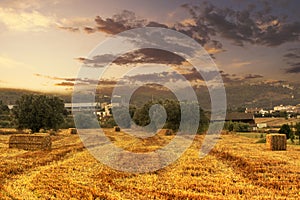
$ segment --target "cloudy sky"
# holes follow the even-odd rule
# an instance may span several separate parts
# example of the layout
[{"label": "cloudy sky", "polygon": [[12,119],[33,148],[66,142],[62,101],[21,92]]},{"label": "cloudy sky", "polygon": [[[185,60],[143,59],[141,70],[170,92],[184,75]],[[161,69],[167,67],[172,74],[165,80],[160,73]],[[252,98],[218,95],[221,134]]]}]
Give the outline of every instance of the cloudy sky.
[{"label": "cloudy sky", "polygon": [[[226,80],[230,80],[237,77],[247,80],[257,81],[262,80],[282,80],[300,82],[300,36],[300,2],[296,0],[255,0],[251,1],[241,0],[208,1],[194,0],[154,0],[150,1],[142,0],[48,0],[0,0],[0,88],[20,88],[49,91],[70,91],[73,85],[82,64],[97,64],[95,61],[87,58],[92,49],[108,37],[134,28],[147,27],[162,27],[177,31],[191,37],[204,47],[214,60]],[[163,52],[154,53],[150,50],[142,50],[132,54],[122,56],[114,62],[115,66],[125,65],[129,63],[145,62],[154,64],[165,63],[164,57],[169,57],[175,65],[180,64],[185,65],[183,60]],[[104,84],[111,84],[114,80],[107,78]],[[187,75],[194,78],[192,69]],[[159,76],[158,72],[153,72],[153,76]],[[138,78],[150,77],[142,74]]]}]

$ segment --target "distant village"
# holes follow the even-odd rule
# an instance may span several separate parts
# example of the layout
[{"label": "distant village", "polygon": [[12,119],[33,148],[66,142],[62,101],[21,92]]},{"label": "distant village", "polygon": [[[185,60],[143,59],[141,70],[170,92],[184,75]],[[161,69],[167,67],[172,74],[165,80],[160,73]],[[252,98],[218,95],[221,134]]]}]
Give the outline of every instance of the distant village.
[{"label": "distant village", "polygon": [[[272,113],[274,118],[275,116],[276,118],[276,113],[282,113],[287,116],[283,116],[289,118],[294,117],[300,118],[300,104],[296,105],[297,106],[287,105],[281,105],[283,104],[276,106],[272,107],[274,108],[269,110],[262,108],[247,108],[245,109],[245,113],[249,113],[253,114],[258,117],[272,117]],[[281,117],[283,117],[282,116],[278,116]]]}]

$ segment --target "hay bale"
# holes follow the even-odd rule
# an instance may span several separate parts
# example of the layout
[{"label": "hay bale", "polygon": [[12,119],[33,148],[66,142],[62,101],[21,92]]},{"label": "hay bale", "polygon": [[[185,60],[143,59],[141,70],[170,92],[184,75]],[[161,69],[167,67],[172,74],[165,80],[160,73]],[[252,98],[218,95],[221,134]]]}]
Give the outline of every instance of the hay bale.
[{"label": "hay bale", "polygon": [[10,136],[9,141],[9,148],[16,148],[26,150],[51,150],[51,148],[52,144],[50,135],[46,134],[17,134],[19,135],[14,135]]},{"label": "hay bale", "polygon": [[120,127],[119,126],[115,126],[114,129],[115,132],[120,132]]},{"label": "hay bale", "polygon": [[287,142],[286,135],[284,134],[267,134],[266,137],[266,144],[267,148],[273,151],[280,150],[286,150]]},{"label": "hay bale", "polygon": [[169,129],[160,129],[158,132],[159,135],[172,135],[173,134],[173,130]]},{"label": "hay bale", "polygon": [[77,129],[75,128],[69,128],[68,130],[69,134],[77,134]]}]

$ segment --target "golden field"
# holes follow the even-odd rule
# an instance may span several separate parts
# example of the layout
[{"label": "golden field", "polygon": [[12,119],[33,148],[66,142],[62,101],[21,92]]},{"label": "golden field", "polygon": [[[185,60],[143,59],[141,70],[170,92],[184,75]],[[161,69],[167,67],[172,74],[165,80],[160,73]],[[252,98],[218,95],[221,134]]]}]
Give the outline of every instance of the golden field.
[{"label": "golden field", "polygon": [[[113,199],[300,199],[300,145],[288,145],[287,151],[274,151],[266,150],[265,144],[258,144],[256,138],[249,138],[237,135],[223,135],[213,150],[205,157],[201,159],[198,156],[203,136],[197,136],[193,144],[178,161],[158,171],[150,173],[138,174],[115,171],[97,161],[82,144],[78,135],[69,135],[65,130],[52,137],[52,151],[27,151],[7,148],[9,135],[0,135],[0,199]],[[158,135],[149,139],[137,139],[121,132],[116,133],[107,128],[106,135],[117,145],[131,151],[140,152],[151,151],[165,145],[173,136]]]},{"label": "golden field", "polygon": [[294,125],[295,125],[295,124],[300,122],[300,119],[296,118],[291,118],[287,119],[283,118],[255,118],[255,123],[268,123],[266,124],[270,127],[279,127],[283,125],[283,124]]}]

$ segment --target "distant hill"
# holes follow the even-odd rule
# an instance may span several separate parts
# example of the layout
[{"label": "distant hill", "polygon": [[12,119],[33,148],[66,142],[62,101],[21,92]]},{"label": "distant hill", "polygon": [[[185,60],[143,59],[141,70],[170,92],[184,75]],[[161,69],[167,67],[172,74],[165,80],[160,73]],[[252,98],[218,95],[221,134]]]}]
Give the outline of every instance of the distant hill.
[{"label": "distant hill", "polygon": [[43,94],[59,96],[59,97],[68,102],[72,101],[71,100],[71,95],[69,94],[48,93],[45,93],[36,91],[20,89],[1,88],[0,88],[0,101],[1,99],[4,103],[5,104],[15,104],[16,100],[20,98],[22,95],[31,94]]},{"label": "distant hill", "polygon": [[[271,108],[274,106],[282,104],[287,105],[293,105],[300,104],[300,84],[292,84],[288,85],[281,83],[271,83],[261,82],[259,83],[235,83],[225,84],[228,108],[232,109],[236,109],[240,107],[254,107]],[[145,86],[141,87],[135,92],[131,98],[131,103],[140,105],[152,99],[160,99],[175,98],[173,93],[165,88],[151,85],[152,86]],[[9,89],[0,89],[0,99],[6,104],[14,104],[17,99],[24,94],[43,94],[40,92],[27,90]],[[210,107],[210,97],[206,87],[201,86],[194,89],[198,97],[201,107],[208,110]],[[100,99],[104,95],[111,96],[113,88],[106,87],[97,89],[97,95]],[[67,102],[71,102],[71,94],[47,93],[49,95],[56,95],[63,99]]]}]

